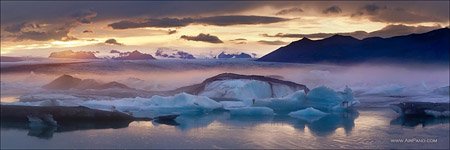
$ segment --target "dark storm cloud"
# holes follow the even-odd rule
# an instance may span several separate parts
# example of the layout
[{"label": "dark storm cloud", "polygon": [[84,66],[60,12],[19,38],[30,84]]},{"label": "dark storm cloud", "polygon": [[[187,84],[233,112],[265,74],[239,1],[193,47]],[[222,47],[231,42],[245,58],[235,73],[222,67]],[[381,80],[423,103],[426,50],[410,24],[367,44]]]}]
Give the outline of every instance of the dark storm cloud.
[{"label": "dark storm cloud", "polygon": [[20,32],[24,27],[25,29],[26,23],[19,23],[21,24],[16,24],[5,27],[5,28],[4,30],[11,33],[15,33]]},{"label": "dark storm cloud", "polygon": [[329,13],[334,14],[338,14],[342,12],[342,9],[338,6],[333,6],[329,7],[323,10],[322,13],[327,14],[331,14]]},{"label": "dark storm cloud", "polygon": [[184,18],[180,19],[176,18],[162,18],[160,19],[148,19],[141,21],[134,21],[128,20],[116,22],[108,25],[114,29],[130,29],[135,28],[154,27],[168,28],[171,27],[183,27],[188,25],[192,23],[194,19],[190,18]]},{"label": "dark storm cloud", "polygon": [[210,17],[190,18],[163,18],[157,19],[153,18],[142,20],[134,20],[136,21],[129,20],[121,21],[113,23],[108,25],[114,29],[129,29],[134,28],[155,27],[163,28],[176,27],[182,27],[187,26],[191,24],[195,24],[214,25],[219,26],[242,25],[265,24],[280,22],[290,20],[283,18],[276,17],[258,16],[248,16],[233,15],[229,16],[214,16]]},{"label": "dark storm cloud", "polygon": [[179,38],[184,39],[190,41],[198,41],[212,43],[223,43],[223,41],[218,38],[219,37],[213,35],[200,33],[200,34],[196,36],[191,36],[183,35]]},{"label": "dark storm cloud", "polygon": [[262,40],[258,41],[258,43],[268,45],[284,45],[288,43],[286,42],[284,42],[279,40],[273,41]]},{"label": "dark storm cloud", "polygon": [[67,41],[72,40],[76,40],[78,39],[74,37],[69,35],[70,30],[74,27],[74,24],[70,23],[68,23],[56,26],[48,27],[42,27],[38,25],[34,24],[29,24],[25,23],[25,25],[20,25],[21,28],[14,28],[14,30],[5,28],[5,31],[10,30],[8,31],[13,31],[11,35],[9,35],[15,39],[15,40],[20,41],[28,40],[41,41],[58,40]]},{"label": "dark storm cloud", "polygon": [[80,11],[75,13],[71,15],[73,17],[79,22],[84,24],[88,24],[92,22],[92,19],[96,17],[97,16],[97,12],[95,12],[92,10],[82,10],[84,11]]},{"label": "dark storm cloud", "polygon": [[[268,7],[290,13],[289,9],[296,10],[291,6],[304,6],[309,8],[322,10],[324,6],[331,4],[329,3],[339,4],[340,8],[344,8],[346,12],[353,12],[355,15],[360,14],[369,15],[376,12],[390,12],[378,17],[372,18],[376,21],[413,22],[425,22],[429,21],[448,22],[449,1],[396,1],[392,2],[388,1],[380,1],[375,3],[362,1],[328,2],[318,1],[295,1],[283,2],[271,1],[267,2],[239,1],[208,1],[210,2],[198,1],[116,1],[112,2],[104,1],[29,1],[25,2],[1,1],[1,25],[17,24],[23,22],[41,21],[47,23],[55,23],[63,21],[69,16],[74,15],[79,17],[78,21],[84,23],[91,22],[92,16],[98,13],[95,17],[96,21],[138,18],[146,17],[147,18],[154,18],[177,17],[185,18],[193,16],[215,16],[225,14],[238,14],[241,12],[264,7]],[[77,13],[81,10],[88,10],[87,13]],[[392,10],[387,11],[382,7],[387,6]],[[90,19],[81,16],[90,16]],[[423,16],[434,18],[430,19]],[[401,11],[395,12],[396,9]]]},{"label": "dark storm cloud", "polygon": [[10,26],[6,26],[4,30],[11,33],[17,33],[28,28],[29,29],[37,29],[42,27],[39,24],[23,22],[23,23],[8,25]]},{"label": "dark storm cloud", "polygon": [[[115,1],[113,2],[107,1],[35,1],[19,2],[9,1],[1,1],[1,24],[7,24],[27,21],[42,20],[40,21],[52,22],[60,20],[72,15],[82,10],[91,10],[97,13],[96,20],[109,20],[123,18],[150,17],[154,18],[175,17],[183,17],[209,15],[216,15],[234,13],[269,5],[278,6],[284,5],[284,3],[276,3],[270,2],[266,3],[256,2],[246,2],[214,1],[210,2],[204,1],[126,1]],[[80,19],[84,22],[89,22],[86,20]]]},{"label": "dark storm cloud", "polygon": [[[91,19],[95,17],[97,14],[96,12],[89,10],[87,11],[80,11],[71,15],[67,17],[68,19],[59,21],[61,22],[51,24],[47,24],[43,23],[43,25],[37,23],[31,22],[25,22],[18,24],[12,24],[5,27],[3,30],[12,34],[8,35],[17,41],[31,40],[38,41],[60,40],[64,41],[77,40],[77,38],[69,35],[70,31],[81,24],[91,23]],[[83,33],[87,33],[90,31],[83,31]]]},{"label": "dark storm cloud", "polygon": [[229,16],[217,16],[200,18],[196,19],[196,23],[202,24],[213,25],[221,26],[238,25],[246,25],[263,24],[267,24],[280,22],[290,20],[288,19],[276,17],[260,16],[249,16],[235,15],[231,15]]},{"label": "dark storm cloud", "polygon": [[[352,17],[366,17],[370,20],[375,22],[398,23],[412,23],[435,22],[443,22],[448,21],[448,6],[447,9],[447,13],[441,14],[428,14],[421,11],[416,11],[419,9],[407,9],[399,7],[394,7],[383,5],[372,4],[368,4],[359,8],[355,13],[351,14]],[[438,7],[435,8],[438,9]]]},{"label": "dark storm cloud", "polygon": [[122,43],[117,42],[117,40],[113,39],[109,39],[104,42],[105,44],[116,45],[125,45]]},{"label": "dark storm cloud", "polygon": [[261,36],[266,37],[288,38],[305,38],[303,37],[310,38],[326,38],[334,35],[337,34],[355,37],[356,38],[361,39],[369,37],[381,37],[385,38],[390,37],[402,35],[405,35],[413,33],[422,33],[431,31],[437,29],[441,28],[441,26],[420,26],[414,27],[416,26],[396,25],[389,25],[379,30],[371,32],[359,31],[352,32],[346,33],[325,33],[303,34],[292,34],[278,33],[274,35],[265,34],[261,34]]},{"label": "dark storm cloud", "polygon": [[300,8],[294,7],[295,8],[284,9],[279,11],[274,15],[284,15],[294,13],[304,12],[304,10]]},{"label": "dark storm cloud", "polygon": [[385,6],[379,6],[375,4],[369,4],[364,6],[363,5],[362,9],[369,14],[377,14],[380,10],[388,8]]}]

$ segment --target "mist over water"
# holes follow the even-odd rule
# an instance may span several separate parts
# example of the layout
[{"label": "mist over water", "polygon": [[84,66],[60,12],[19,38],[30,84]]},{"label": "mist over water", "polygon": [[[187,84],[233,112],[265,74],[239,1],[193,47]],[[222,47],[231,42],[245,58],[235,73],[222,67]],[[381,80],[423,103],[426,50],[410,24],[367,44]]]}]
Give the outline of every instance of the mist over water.
[{"label": "mist over water", "polygon": [[9,95],[18,95],[40,89],[40,87],[50,82],[61,75],[66,74],[83,79],[94,79],[104,83],[114,81],[125,84],[130,87],[150,91],[161,91],[168,90],[199,83],[208,78],[223,73],[233,73],[251,75],[262,75],[303,84],[311,89],[320,86],[326,86],[337,90],[341,90],[348,86],[353,89],[356,96],[363,95],[406,96],[430,93],[437,88],[449,86],[449,68],[445,65],[428,65],[398,64],[394,65],[369,63],[356,65],[348,65],[306,64],[272,63],[257,62],[248,60],[231,61],[229,62],[217,60],[169,61],[150,61],[120,62],[98,61],[88,63],[72,64],[54,67],[48,67],[44,69],[35,69],[31,71],[24,69],[19,71],[3,73],[1,75],[1,83],[2,101],[7,101]]}]

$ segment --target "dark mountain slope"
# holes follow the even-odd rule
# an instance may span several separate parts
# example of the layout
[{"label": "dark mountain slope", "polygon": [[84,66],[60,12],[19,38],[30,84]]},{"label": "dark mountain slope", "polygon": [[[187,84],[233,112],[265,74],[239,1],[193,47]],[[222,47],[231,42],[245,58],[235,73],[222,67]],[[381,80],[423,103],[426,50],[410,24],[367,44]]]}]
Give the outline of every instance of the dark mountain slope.
[{"label": "dark mountain slope", "polygon": [[325,39],[315,41],[305,38],[301,40],[293,42],[286,46],[280,48],[260,58],[256,61],[283,62],[306,63],[317,63],[321,62],[336,63],[356,63],[375,60],[390,61],[406,61],[424,63],[449,63],[450,35],[450,28],[443,28],[421,34],[415,34],[386,38],[373,37],[359,40],[350,36],[335,35]]}]

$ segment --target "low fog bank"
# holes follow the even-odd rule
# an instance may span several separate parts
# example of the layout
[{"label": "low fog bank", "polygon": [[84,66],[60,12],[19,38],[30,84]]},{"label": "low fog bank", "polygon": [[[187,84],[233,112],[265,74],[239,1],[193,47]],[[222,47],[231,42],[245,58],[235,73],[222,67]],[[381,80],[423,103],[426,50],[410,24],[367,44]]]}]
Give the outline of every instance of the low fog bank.
[{"label": "low fog bank", "polygon": [[29,65],[25,70],[18,71],[2,72],[1,77],[1,83],[2,101],[4,101],[12,96],[19,96],[22,94],[35,91],[56,78],[64,74],[68,74],[81,79],[93,79],[104,82],[110,82],[115,81],[126,85],[133,88],[151,91],[158,91],[169,90],[184,86],[200,83],[205,79],[224,72],[251,75],[262,75],[303,84],[310,88],[314,88],[323,85],[338,90],[343,90],[347,85],[353,90],[356,97],[372,99],[375,97],[386,97],[390,98],[428,94],[439,88],[449,86],[449,70],[448,65],[435,65],[399,64],[393,65],[380,63],[376,64],[369,63],[349,66],[322,64],[301,64],[257,62],[246,60],[233,61],[215,60],[197,60],[195,61],[116,61],[112,62],[106,61],[98,61],[86,63],[72,63],[63,65],[43,66],[45,67]]}]

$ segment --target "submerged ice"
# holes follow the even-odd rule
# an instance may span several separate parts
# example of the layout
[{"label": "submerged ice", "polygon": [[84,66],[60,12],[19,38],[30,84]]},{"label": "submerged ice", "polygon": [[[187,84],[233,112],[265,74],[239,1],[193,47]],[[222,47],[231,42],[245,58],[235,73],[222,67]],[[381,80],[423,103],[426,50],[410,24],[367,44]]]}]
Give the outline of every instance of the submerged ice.
[{"label": "submerged ice", "polygon": [[288,114],[289,116],[300,119],[304,120],[308,122],[313,122],[320,119],[321,118],[329,114],[318,110],[311,107],[308,107],[308,108],[292,112]]}]

